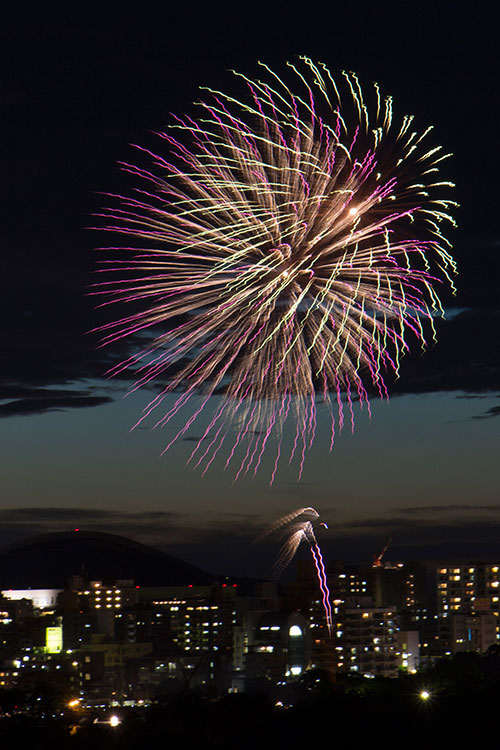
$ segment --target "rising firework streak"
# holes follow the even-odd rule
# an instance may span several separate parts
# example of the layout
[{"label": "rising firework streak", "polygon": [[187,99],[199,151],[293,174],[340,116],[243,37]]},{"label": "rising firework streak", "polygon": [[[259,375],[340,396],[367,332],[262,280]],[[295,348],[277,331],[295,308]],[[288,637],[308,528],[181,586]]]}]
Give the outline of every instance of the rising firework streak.
[{"label": "rising firework streak", "polygon": [[[322,602],[325,613],[325,619],[329,634],[332,635],[332,619],[331,598],[327,583],[327,579],[322,554],[314,532],[313,522],[319,518],[319,513],[313,508],[307,507],[298,509],[277,520],[266,534],[266,536],[270,534],[284,540],[281,547],[279,557],[274,567],[274,572],[276,576],[282,572],[294,557],[300,544],[304,541],[309,545],[315,566],[320,590],[322,595]],[[326,527],[325,523],[319,523]]]},{"label": "rising firework streak", "polygon": [[289,425],[288,461],[296,460],[300,477],[306,452],[315,436],[318,401],[331,418],[330,450],[347,417],[354,428],[353,401],[369,410],[368,390],[387,399],[386,372],[398,375],[400,360],[412,340],[425,348],[426,328],[434,336],[433,318],[444,313],[435,287],[444,282],[451,285],[455,267],[442,228],[453,223],[449,211],[454,202],[443,196],[453,184],[439,177],[440,163],[449,155],[428,143],[431,128],[416,130],[412,116],[393,118],[392,97],[382,97],[376,83],[363,91],[354,73],[343,73],[335,80],[326,66],[303,57],[280,78],[262,63],[262,77],[253,81],[236,72],[237,84],[244,88],[241,101],[209,88],[196,117],[174,117],[167,131],[159,134],[165,155],[138,148],[147,166],[122,165],[140,184],[133,197],[113,197],[115,207],[103,212],[107,229],[128,240],[131,247],[107,248],[119,261],[104,260],[102,272],[110,276],[94,288],[105,304],[130,303],[130,313],[102,327],[103,344],[132,335],[145,346],[109,371],[112,376],[131,368],[137,380],[132,390],[155,383],[159,387],[137,424],[157,413],[153,426],[172,429],[165,450],[195,428],[200,436],[188,461],[206,471],[220,452],[237,476],[258,470],[267,448],[271,455],[270,478],[273,482],[282,450],[285,425]]}]

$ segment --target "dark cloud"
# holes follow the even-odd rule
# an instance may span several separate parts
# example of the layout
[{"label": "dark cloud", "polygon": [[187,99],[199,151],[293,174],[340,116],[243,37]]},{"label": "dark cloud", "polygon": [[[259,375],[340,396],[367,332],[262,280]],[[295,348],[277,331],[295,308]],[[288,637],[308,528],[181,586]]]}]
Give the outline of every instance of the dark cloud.
[{"label": "dark cloud", "polygon": [[[434,536],[438,529],[450,528],[467,530],[477,525],[482,528],[486,526],[497,526],[500,530],[500,507],[482,506],[475,508],[464,506],[448,506],[447,510],[451,514],[446,518],[442,518],[438,521],[428,517],[427,508],[422,508],[418,514],[410,511],[412,518],[393,516],[389,518],[384,516],[352,520],[335,525],[334,534],[347,535],[358,534],[363,535],[367,533],[371,534],[372,530],[381,530],[387,532],[387,536],[412,535],[415,531],[415,538],[418,538],[418,531]],[[484,518],[484,507],[489,513],[496,513],[498,517],[498,522],[493,518]],[[466,514],[460,518],[455,515],[457,510],[467,510]],[[438,513],[444,513],[446,509],[438,506]]]},{"label": "dark cloud", "polygon": [[458,511],[470,512],[475,513],[483,511],[490,512],[500,512],[500,505],[472,505],[463,504],[459,505],[445,505],[423,506],[412,506],[405,508],[398,508],[396,512],[408,514],[419,514],[424,516],[428,513],[446,513]]},{"label": "dark cloud", "polygon": [[500,416],[500,405],[492,407],[482,414],[472,417],[472,419],[487,419],[495,417]]},{"label": "dark cloud", "polygon": [[169,511],[157,511],[129,512],[121,510],[77,507],[71,508],[47,507],[24,507],[0,510],[0,525],[27,520],[32,523],[50,524],[55,522],[64,524],[70,522],[81,520],[100,523],[105,522],[111,523],[119,521],[134,523],[139,519],[173,521],[179,515]]},{"label": "dark cloud", "polygon": [[477,309],[467,309],[454,316],[451,320],[441,322],[437,324],[437,343],[419,356],[416,351],[402,359],[400,374],[400,378],[390,386],[390,395],[419,394],[434,392],[455,391],[475,394],[500,393],[500,348],[491,343],[500,340],[500,314],[496,311]]},{"label": "dark cloud", "polygon": [[103,510],[99,509],[79,508],[36,507],[24,507],[5,509],[0,511],[0,523],[3,524],[27,520],[40,523],[51,522],[63,522],[77,518],[83,519],[108,518],[108,519],[114,515],[114,511]]},{"label": "dark cloud", "polygon": [[360,519],[331,527],[322,544],[323,552],[327,559],[342,559],[348,562],[371,562],[372,556],[381,550],[388,538],[393,538],[385,555],[386,560],[426,560],[485,559],[498,558],[500,553],[498,541],[500,537],[500,511],[494,516],[481,517],[481,509],[474,517],[472,511],[462,518],[438,516],[440,520],[415,516],[409,518],[379,517]]},{"label": "dark cloud", "polygon": [[112,401],[113,399],[107,396],[97,396],[83,395],[77,392],[67,392],[63,395],[53,395],[53,391],[47,390],[44,395],[28,396],[28,397],[8,402],[0,405],[0,417],[6,417],[39,414],[56,411],[78,408],[85,408],[98,406]]}]

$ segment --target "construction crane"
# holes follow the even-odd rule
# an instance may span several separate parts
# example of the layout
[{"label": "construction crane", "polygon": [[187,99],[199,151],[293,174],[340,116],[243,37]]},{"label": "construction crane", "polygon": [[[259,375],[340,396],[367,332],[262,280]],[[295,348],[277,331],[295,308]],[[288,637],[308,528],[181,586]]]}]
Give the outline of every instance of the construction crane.
[{"label": "construction crane", "polygon": [[392,537],[389,537],[384,546],[380,554],[376,555],[373,556],[373,562],[372,567],[383,567],[382,559],[384,555],[392,541]]}]

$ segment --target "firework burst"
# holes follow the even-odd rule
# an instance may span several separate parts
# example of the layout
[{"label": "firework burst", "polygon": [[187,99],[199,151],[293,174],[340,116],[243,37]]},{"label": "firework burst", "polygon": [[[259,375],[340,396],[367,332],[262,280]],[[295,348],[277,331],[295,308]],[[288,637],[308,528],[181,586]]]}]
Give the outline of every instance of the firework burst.
[{"label": "firework burst", "polygon": [[[313,525],[319,518],[319,513],[311,507],[297,509],[275,521],[271,527],[263,536],[273,535],[283,541],[278,559],[274,567],[274,573],[276,577],[281,574],[294,557],[301,543],[304,542],[308,544],[313,558],[322,598],[322,603],[325,614],[325,619],[329,634],[332,635],[332,618],[331,597],[327,582],[327,577],[321,550],[316,538]],[[323,522],[324,527],[328,528]]]},{"label": "firework burst", "polygon": [[354,426],[353,400],[369,409],[368,391],[387,398],[386,372],[398,373],[400,359],[412,338],[425,347],[426,327],[434,335],[433,318],[443,313],[435,287],[443,281],[451,284],[454,266],[441,226],[454,222],[449,213],[451,201],[440,197],[451,183],[439,179],[439,164],[446,156],[439,147],[426,146],[431,128],[418,133],[410,115],[393,122],[391,97],[382,98],[376,84],[364,93],[355,75],[343,73],[336,82],[325,66],[303,57],[297,65],[288,64],[291,87],[263,64],[263,79],[252,80],[235,73],[245,92],[242,101],[210,89],[197,117],[176,117],[167,131],[159,134],[166,148],[166,158],[140,148],[151,166],[122,165],[143,183],[132,198],[118,197],[116,207],[105,211],[107,229],[133,239],[126,258],[103,263],[111,278],[96,286],[95,293],[106,296],[103,304],[132,302],[131,313],[101,328],[104,344],[132,335],[148,336],[145,347],[110,371],[111,376],[129,367],[135,372],[135,387],[162,384],[138,422],[159,411],[155,427],[166,427],[184,409],[183,427],[172,431],[165,451],[212,408],[189,460],[206,471],[220,451],[238,475],[259,469],[266,448],[272,448],[271,483],[275,477],[287,422],[293,427],[288,460],[297,459],[301,475],[306,450],[314,439],[319,401],[331,416],[331,445],[347,417]]}]

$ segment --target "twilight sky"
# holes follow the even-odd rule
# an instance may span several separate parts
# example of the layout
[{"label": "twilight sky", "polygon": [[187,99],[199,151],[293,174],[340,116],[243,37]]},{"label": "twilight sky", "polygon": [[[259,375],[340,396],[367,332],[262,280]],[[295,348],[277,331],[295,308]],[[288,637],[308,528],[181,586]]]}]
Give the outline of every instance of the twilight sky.
[{"label": "twilight sky", "polygon": [[[92,12],[91,4],[51,14],[45,7],[32,16],[11,11],[0,33],[3,191],[0,231],[3,322],[0,371],[0,545],[37,533],[79,528],[109,531],[155,545],[210,570],[268,574],[274,552],[252,542],[271,520],[299,506],[315,506],[329,525],[320,540],[327,557],[366,561],[393,535],[389,558],[500,555],[499,440],[500,425],[498,177],[500,166],[498,139],[500,75],[497,56],[500,11],[483,12],[480,4],[461,11],[456,3],[420,3],[412,9],[399,2],[313,3],[296,16],[287,2],[217,3],[199,9],[187,3],[173,9]],[[130,351],[127,344],[103,350],[89,331],[107,319],[88,295],[102,234],[88,230],[107,192],[130,193],[134,183],[118,169],[117,162],[135,159],[129,144],[156,145],[150,132],[164,128],[172,113],[187,111],[202,85],[231,90],[230,67],[254,76],[258,58],[275,67],[301,53],[323,61],[332,69],[354,69],[362,81],[378,80],[383,92],[393,94],[398,113],[413,112],[421,129],[434,123],[433,141],[455,154],[442,173],[457,183],[458,227],[451,236],[459,269],[457,298],[443,295],[448,319],[438,324],[438,343],[422,357],[417,350],[404,361],[399,382],[389,384],[390,403],[372,402],[372,420],[357,412],[355,432],[343,431],[329,455],[326,422],[320,418],[316,442],[308,455],[302,481],[297,485],[295,471],[283,469],[272,488],[267,485],[268,470],[233,484],[217,460],[204,478],[185,464],[193,443],[183,441],[159,457],[173,430],[128,432],[149,398],[141,391],[125,398],[129,379],[106,380],[102,374]]]}]

